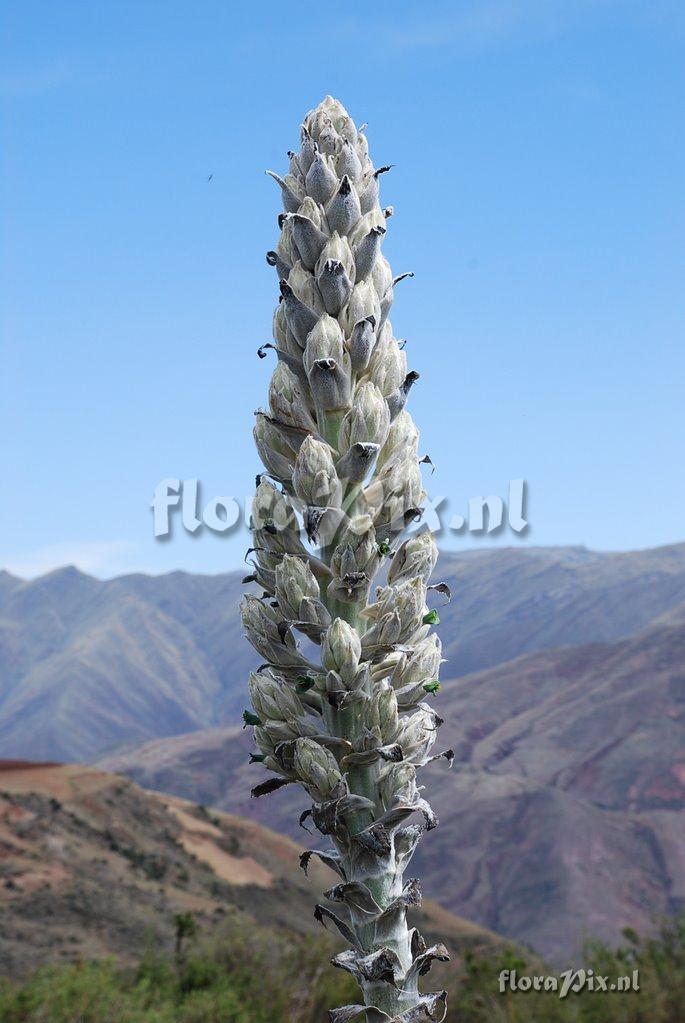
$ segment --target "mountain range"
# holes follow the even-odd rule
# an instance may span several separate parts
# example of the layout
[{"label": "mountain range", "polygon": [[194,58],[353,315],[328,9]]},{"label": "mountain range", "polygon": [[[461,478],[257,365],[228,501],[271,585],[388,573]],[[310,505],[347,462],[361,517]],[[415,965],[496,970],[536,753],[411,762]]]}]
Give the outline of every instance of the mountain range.
[{"label": "mountain range", "polygon": [[[425,840],[418,864],[428,891],[449,908],[560,961],[573,955],[586,935],[615,940],[625,925],[645,931],[654,917],[685,905],[685,733],[685,545],[627,553],[597,553],[581,548],[493,549],[442,556],[436,574],[452,588],[452,603],[439,609],[446,662],[437,706],[445,721],[440,741],[456,750],[455,768],[431,767],[430,794],[443,824]],[[203,577],[180,573],[157,577],[134,575],[101,582],[68,567],[31,582],[0,574],[0,756],[93,762],[127,774],[145,785],[251,817],[302,841],[307,836],[296,825],[300,798],[289,790],[255,802],[247,794],[260,773],[246,764],[249,738],[239,725],[246,698],[246,675],[255,660],[241,634],[235,608],[242,588],[239,573]]]}]

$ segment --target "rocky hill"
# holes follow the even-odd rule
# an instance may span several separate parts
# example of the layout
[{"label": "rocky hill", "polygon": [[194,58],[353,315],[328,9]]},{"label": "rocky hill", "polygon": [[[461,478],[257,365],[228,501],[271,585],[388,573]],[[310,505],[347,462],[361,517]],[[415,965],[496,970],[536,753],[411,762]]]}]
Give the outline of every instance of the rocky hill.
[{"label": "rocky hill", "polygon": [[[239,920],[246,927],[279,928],[294,935],[312,932],[326,937],[313,916],[313,907],[321,892],[338,878],[316,860],[311,862],[307,879],[299,866],[300,846],[256,824],[173,797],[146,792],[128,780],[86,767],[0,761],[0,973],[17,977],[44,963],[114,955],[122,961],[138,959],[147,947],[173,950],[175,914],[190,913],[206,933],[222,926],[228,919]],[[426,902],[414,919],[425,934],[440,934],[453,949],[502,947],[501,939]]]}]

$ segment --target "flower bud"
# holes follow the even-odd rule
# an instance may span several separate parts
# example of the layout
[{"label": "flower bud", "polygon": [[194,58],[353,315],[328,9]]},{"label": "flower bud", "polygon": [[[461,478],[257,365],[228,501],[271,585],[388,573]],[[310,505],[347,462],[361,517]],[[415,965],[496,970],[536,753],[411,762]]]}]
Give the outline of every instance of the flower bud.
[{"label": "flower bud", "polygon": [[277,306],[274,313],[272,323],[272,334],[278,346],[284,349],[287,343],[288,328],[285,313],[285,304],[281,301]]},{"label": "flower bud", "polygon": [[364,617],[372,621],[378,621],[390,611],[394,611],[398,614],[400,621],[400,633],[399,638],[401,642],[409,642],[422,627],[423,619],[426,612],[426,583],[418,577],[403,581],[395,586],[388,586],[379,590],[378,600],[373,604],[369,605],[362,613]]},{"label": "flower bud", "polygon": [[349,483],[361,483],[368,475],[380,449],[380,445],[372,443],[354,443],[346,453],[336,464],[336,471],[340,479]]},{"label": "flower bud", "polygon": [[[303,717],[292,717],[286,721],[276,720],[266,720],[263,726],[264,730],[277,746],[282,743],[291,742],[301,737],[313,736],[317,734],[317,729],[312,723]],[[284,763],[280,750],[276,750],[276,754],[280,762]],[[292,771],[292,762],[288,767]]]},{"label": "flower bud", "polygon": [[360,129],[357,134],[356,148],[365,173],[367,170],[367,165],[369,164],[368,141],[363,130]]},{"label": "flower bud", "polygon": [[357,139],[357,130],[354,122],[342,104],[332,97],[327,97],[327,101],[330,100],[327,107],[331,121],[334,126],[341,137],[354,144]]},{"label": "flower bud", "polygon": [[323,359],[332,359],[342,365],[344,361],[343,335],[337,320],[327,314],[323,314],[320,318],[308,337],[303,357],[304,368],[309,376],[315,361]]},{"label": "flower bud", "polygon": [[306,125],[302,123],[300,131],[300,136],[301,146],[299,156],[300,167],[304,176],[310,167],[316,152],[316,145]]},{"label": "flower bud", "polygon": [[377,621],[362,635],[362,653],[365,658],[370,658],[390,648],[399,642],[401,630],[401,620],[396,610],[384,615]]},{"label": "flower bud", "polygon": [[[341,144],[341,139],[338,133],[335,129],[332,124],[328,123],[321,131],[319,135],[318,144],[319,149],[322,153],[331,158],[335,157]],[[331,160],[331,167],[335,166],[334,160]]]},{"label": "flower bud", "polygon": [[316,430],[316,425],[309,412],[296,378],[284,362],[278,361],[270,382],[269,391],[269,405],[273,416],[293,426],[312,432]]},{"label": "flower bud", "polygon": [[385,467],[379,472],[377,467],[376,475],[364,492],[364,498],[367,509],[373,518],[377,533],[384,532],[399,532],[406,527],[405,515],[421,507],[425,494],[418,465],[414,460],[405,459],[390,467]]},{"label": "flower bud", "polygon": [[280,281],[280,289],[285,309],[285,318],[287,326],[300,348],[304,349],[308,335],[315,325],[318,319],[317,313],[299,299],[296,295],[291,285],[285,281]]},{"label": "flower bud", "polygon": [[355,284],[366,280],[373,271],[380,254],[381,243],[386,230],[384,226],[378,225],[371,228],[367,234],[358,242],[354,249],[354,254],[356,270]]},{"label": "flower bud", "polygon": [[333,260],[327,260],[317,275],[316,282],[326,311],[336,317],[349,298],[352,290],[352,284],[341,261]]},{"label": "flower bud", "polygon": [[[400,349],[392,335],[392,331],[386,323],[380,334],[368,367],[368,376],[386,397],[396,391],[404,381],[407,374],[406,357],[404,351]],[[355,291],[360,287],[365,285],[357,285]],[[376,322],[380,324],[380,315]]]},{"label": "flower bud", "polygon": [[359,220],[351,232],[349,238],[350,244],[354,251],[361,242],[374,228],[379,227],[386,229],[386,216],[377,205],[370,211],[364,214]]},{"label": "flower bud", "polygon": [[302,168],[300,163],[299,154],[293,151],[288,151],[289,163],[289,173],[299,180],[302,176]]},{"label": "flower bud", "polygon": [[313,270],[324,246],[328,239],[314,220],[299,212],[289,215],[291,225],[292,239],[303,265],[308,270]]},{"label": "flower bud", "polygon": [[296,774],[317,802],[325,802],[344,794],[344,783],[336,761],[332,754],[326,749],[310,738],[301,738],[296,741],[294,755],[294,769]]},{"label": "flower bud", "polygon": [[[320,152],[316,152],[306,175],[305,182],[306,193],[318,203],[325,205],[334,193],[338,186],[338,178],[331,165],[330,158]],[[296,213],[297,205],[292,211]]]},{"label": "flower bud", "polygon": [[282,436],[263,413],[256,416],[253,435],[258,452],[263,463],[269,472],[279,480],[288,481],[292,478],[294,467],[294,452],[284,440]]},{"label": "flower bud", "polygon": [[303,201],[297,212],[300,216],[308,218],[318,229],[323,230],[325,229],[322,207],[314,201],[311,197],[307,196]]},{"label": "flower bud", "polygon": [[425,682],[437,679],[442,659],[441,643],[436,633],[428,636],[415,645],[411,652],[403,656],[394,669],[391,681],[394,689],[412,685],[421,685]]},{"label": "flower bud", "polygon": [[420,765],[427,761],[429,752],[436,740],[439,719],[428,705],[422,705],[411,714],[401,719],[395,740],[402,748],[405,760]]},{"label": "flower bud", "polygon": [[431,532],[426,530],[416,536],[409,538],[400,546],[392,560],[388,575],[388,583],[393,584],[419,575],[426,583],[431,575],[437,561],[438,553],[434,538]]},{"label": "flower bud", "polygon": [[377,472],[393,467],[398,462],[407,459],[413,460],[418,459],[418,452],[419,432],[409,414],[405,412],[401,412],[391,425],[386,441],[379,455],[377,466]]},{"label": "flower bud", "polygon": [[342,619],[336,618],[327,631],[322,642],[321,655],[323,667],[330,671],[335,671],[347,685],[351,684],[357,672],[361,655],[361,640],[356,630]]},{"label": "flower bud", "polygon": [[370,702],[365,717],[365,724],[367,728],[375,733],[384,745],[392,743],[399,726],[397,698],[392,688],[387,687],[375,693]]},{"label": "flower bud", "polygon": [[349,408],[351,399],[351,384],[349,375],[344,367],[335,360],[331,359],[321,359],[315,361],[309,375],[310,388],[317,408],[326,411],[340,411]]},{"label": "flower bud", "polygon": [[277,626],[279,619],[274,610],[252,594],[246,594],[240,606],[242,623],[246,631],[259,635],[269,637],[278,637],[278,630]]},{"label": "flower bud", "polygon": [[335,98],[327,95],[318,107],[308,113],[304,123],[307,129],[311,134],[313,139],[318,142],[322,133],[327,131],[332,127],[343,137],[354,143],[357,137],[356,129],[352,120],[343,105]]},{"label": "flower bud", "polygon": [[352,372],[356,374],[362,373],[367,367],[376,344],[375,323],[373,317],[368,317],[357,322],[354,327],[346,346],[350,356]]},{"label": "flower bud", "polygon": [[374,315],[375,323],[380,323],[381,316],[380,303],[378,296],[371,282],[364,281],[354,286],[348,302],[340,317],[342,326],[346,335],[350,335],[355,325],[358,321]]},{"label": "flower bud", "polygon": [[251,514],[253,528],[262,528],[266,525],[272,525],[278,530],[294,530],[299,532],[297,520],[290,501],[272,483],[262,478],[256,489],[252,504]]},{"label": "flower bud", "polygon": [[416,782],[416,768],[414,764],[405,761],[388,767],[380,781],[380,791],[382,804],[387,811],[398,804],[412,805],[418,794],[418,790]]},{"label": "flower bud", "polygon": [[331,614],[321,600],[313,597],[304,597],[300,602],[298,617],[298,629],[314,642],[320,643],[322,635],[331,623]]},{"label": "flower bud", "polygon": [[285,554],[275,570],[276,598],[284,617],[294,620],[299,619],[301,602],[306,598],[318,599],[319,595],[319,586],[309,565],[299,557]]},{"label": "flower bud", "polygon": [[296,494],[305,504],[320,507],[339,507],[342,495],[341,485],[336,473],[330,447],[326,444],[310,436],[305,439],[296,458],[292,479]]},{"label": "flower bud", "polygon": [[412,387],[420,375],[415,371],[411,371],[406,375],[404,380],[397,389],[387,396],[387,400],[391,421],[395,419],[403,410],[407,402],[409,393]]},{"label": "flower bud", "polygon": [[279,280],[287,278],[293,266],[299,258],[298,250],[294,244],[292,228],[285,219],[293,214],[286,214],[284,219],[283,228],[279,237],[275,252],[267,253],[267,264],[275,266]]},{"label": "flower bud", "polygon": [[271,720],[288,722],[299,717],[304,717],[305,711],[299,699],[286,682],[279,680],[268,674],[260,672],[252,672],[249,679],[249,688],[252,705],[262,721]]},{"label": "flower bud", "polygon": [[275,751],[275,742],[264,727],[259,726],[254,728],[253,734],[255,745],[260,752],[252,758],[261,761],[266,769],[278,774],[286,774],[280,761],[277,759]]},{"label": "flower bud", "polygon": [[361,216],[361,211],[358,194],[349,177],[344,175],[337,190],[326,206],[326,215],[331,231],[336,231],[341,235],[348,235]]},{"label": "flower bud", "polygon": [[350,520],[333,553],[330,565],[334,578],[328,589],[329,598],[351,603],[359,602],[366,597],[370,582],[377,570],[380,561],[372,519],[367,515],[359,515]]},{"label": "flower bud", "polygon": [[317,316],[321,315],[324,311],[321,295],[315,281],[313,274],[304,267],[302,261],[298,259],[288,274],[287,282],[297,299]]},{"label": "flower bud", "polygon": [[303,667],[304,661],[296,646],[289,631],[282,638],[278,627],[281,620],[273,608],[266,605],[252,594],[246,594],[240,606],[241,619],[248,639],[265,661],[285,669],[297,669]]},{"label": "flower bud", "polygon": [[355,268],[354,259],[350,245],[346,237],[342,237],[335,231],[324,247],[315,268],[315,277],[320,275],[326,262],[332,260],[342,263],[349,278],[353,281],[355,274]]},{"label": "flower bud", "polygon": [[304,196],[304,191],[300,183],[297,178],[290,174],[286,175],[285,180],[274,172],[267,170],[266,173],[269,176],[280,186],[281,190],[284,209],[289,212],[295,212],[298,208]]},{"label": "flower bud", "polygon": [[387,403],[377,386],[369,381],[356,388],[353,406],[344,418],[341,424],[338,444],[340,452],[344,453],[353,445],[359,443],[369,443],[385,445],[390,427],[390,416]]},{"label": "flower bud", "polygon": [[363,172],[362,168],[362,164],[358,154],[352,143],[347,139],[343,138],[341,148],[336,160],[336,171],[339,177],[348,176],[352,182],[357,182],[361,177]]},{"label": "flower bud", "polygon": [[292,529],[288,528],[279,529],[274,523],[266,523],[263,528],[254,529],[253,534],[254,548],[260,565],[266,569],[273,570],[279,564],[283,554],[287,553],[307,558],[308,552],[301,542],[299,527],[296,522]]},{"label": "flower bud", "polygon": [[385,256],[380,253],[374,264],[372,279],[374,287],[379,296],[383,297],[390,287],[392,289],[393,276],[391,268]]},{"label": "flower bud", "polygon": [[388,165],[369,171],[365,176],[360,185],[360,200],[362,211],[367,212],[371,210],[378,205],[379,197],[379,185],[378,180],[381,174],[391,169]]}]

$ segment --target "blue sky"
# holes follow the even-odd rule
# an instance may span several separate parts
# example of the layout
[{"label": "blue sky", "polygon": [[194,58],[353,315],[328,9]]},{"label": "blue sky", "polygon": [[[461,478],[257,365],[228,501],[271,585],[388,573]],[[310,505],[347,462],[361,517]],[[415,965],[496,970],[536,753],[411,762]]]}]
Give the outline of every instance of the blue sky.
[{"label": "blue sky", "polygon": [[426,485],[459,512],[474,494],[505,494],[510,478],[528,480],[530,529],[525,537],[449,538],[446,547],[488,543],[582,544],[601,549],[635,548],[685,540],[683,295],[685,14],[680,3],[591,1],[247,5],[212,2],[15,2],[3,5],[2,394],[2,519],[0,563],[28,575],[71,561],[102,576],[134,569],[220,571],[240,563],[246,534],[185,536],[154,542],[149,504],[154,487],[163,477],[200,478],[205,496],[248,494],[258,465],[251,441],[252,413],[265,399],[270,365],[254,356],[268,338],[277,285],[263,257],[275,240],[278,193],[262,170],[282,170],[303,114],[329,92],[340,98],[358,122],[367,121],[372,156],[397,166],[384,180],[383,200],[396,206],[384,248],[396,272],[414,269],[416,278],[398,289],[392,321],[422,379],[412,392],[412,411],[437,470]]}]

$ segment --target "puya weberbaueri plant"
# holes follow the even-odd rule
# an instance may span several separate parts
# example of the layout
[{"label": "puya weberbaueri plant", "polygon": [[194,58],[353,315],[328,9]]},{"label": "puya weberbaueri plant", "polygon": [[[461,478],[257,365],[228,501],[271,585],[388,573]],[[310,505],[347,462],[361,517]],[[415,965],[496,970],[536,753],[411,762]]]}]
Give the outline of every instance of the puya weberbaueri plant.
[{"label": "puya weberbaueri plant", "polygon": [[[417,373],[408,372],[403,344],[396,339],[388,316],[398,281],[380,249],[392,209],[379,206],[379,178],[388,167],[373,168],[365,138],[340,103],[328,96],[303,122],[300,152],[290,154],[290,170],[283,178],[269,171],[280,187],[284,209],[277,248],[266,255],[278,278],[281,297],[273,321],[274,342],[259,350],[262,358],[273,348],[277,359],[270,385],[267,409],[256,412],[255,441],[266,471],[258,477],[252,513],[254,572],[244,581],[258,584],[262,595],[246,595],[241,609],[245,633],[265,663],[249,677],[252,711],[245,711],[246,724],[254,726],[255,759],[276,776],[252,790],[261,796],[293,782],[301,784],[314,802],[300,823],[313,823],[331,847],[302,855],[303,868],[314,854],[340,876],[314,913],[321,922],[335,925],[351,947],[333,958],[333,964],[351,973],[361,986],[362,1002],[330,1010],[330,1023],[415,1023],[446,1018],[446,992],[420,993],[419,982],[434,961],[449,958],[443,944],[430,947],[407,921],[407,910],[422,901],[419,880],[404,875],[422,833],[436,826],[436,817],[421,793],[418,774],[427,763],[452,752],[431,755],[441,721],[429,702],[438,689],[441,644],[431,628],[439,619],[428,598],[448,588],[428,585],[438,554],[430,531],[406,531],[419,518],[424,497],[417,447],[418,432],[405,405]],[[371,592],[372,581],[382,569],[384,583]]]}]

